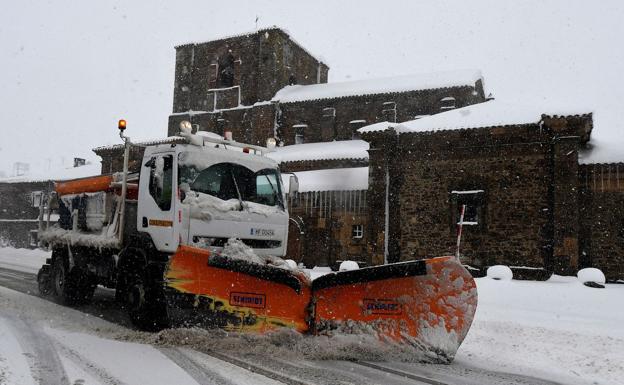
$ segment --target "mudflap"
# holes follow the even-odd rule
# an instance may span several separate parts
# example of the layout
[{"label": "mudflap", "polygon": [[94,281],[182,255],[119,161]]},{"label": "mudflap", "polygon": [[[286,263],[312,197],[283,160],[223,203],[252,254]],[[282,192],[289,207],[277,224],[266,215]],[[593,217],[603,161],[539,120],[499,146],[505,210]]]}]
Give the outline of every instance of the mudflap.
[{"label": "mudflap", "polygon": [[304,274],[266,265],[261,265],[212,254],[206,250],[181,245],[176,253],[170,258],[165,274],[165,293],[167,300],[167,311],[174,327],[218,327],[229,331],[250,332],[264,332],[284,327],[304,332],[309,330],[309,306],[311,299],[310,281]]},{"label": "mudflap", "polygon": [[477,307],[477,294],[476,285],[471,275],[454,257],[440,257],[428,259],[364,268],[357,270],[329,274],[313,280],[314,334],[373,334],[383,342],[403,345],[424,353],[423,360],[446,363],[451,362],[470,327]]}]

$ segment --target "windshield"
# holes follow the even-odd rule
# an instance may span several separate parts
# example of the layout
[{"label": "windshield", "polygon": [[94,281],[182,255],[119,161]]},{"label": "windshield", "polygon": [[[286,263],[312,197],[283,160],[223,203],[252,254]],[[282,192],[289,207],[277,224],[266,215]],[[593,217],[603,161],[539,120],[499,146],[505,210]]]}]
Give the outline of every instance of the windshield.
[{"label": "windshield", "polygon": [[269,206],[278,206],[283,207],[281,200],[281,187],[278,170],[269,168],[263,169],[255,172],[240,164],[224,162],[212,165],[204,169],[198,169],[196,165],[180,165],[178,175],[179,185],[188,184],[190,190],[211,195],[223,200],[240,199],[244,201],[257,203]]}]

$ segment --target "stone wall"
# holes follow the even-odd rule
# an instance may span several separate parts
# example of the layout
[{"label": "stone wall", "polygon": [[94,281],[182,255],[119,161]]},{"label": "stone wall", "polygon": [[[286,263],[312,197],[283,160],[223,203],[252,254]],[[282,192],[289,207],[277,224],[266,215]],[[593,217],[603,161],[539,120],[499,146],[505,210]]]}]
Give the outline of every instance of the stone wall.
[{"label": "stone wall", "polygon": [[[366,191],[321,191],[315,192],[298,193],[288,197],[289,212],[293,225],[289,229],[289,239],[287,257],[299,262],[303,262],[307,267],[326,266],[337,268],[343,260],[356,260],[362,266],[367,264],[366,254],[368,217]],[[353,238],[353,225],[361,225],[364,231],[362,238]]]},{"label": "stone wall", "polygon": [[0,245],[6,245],[14,247],[25,248],[30,246],[30,231],[38,229],[38,224],[39,208],[33,206],[31,198],[31,192],[42,191],[47,193],[53,189],[53,182],[43,181],[38,182],[0,183]]},{"label": "stone wall", "polygon": [[[455,253],[456,233],[460,207],[464,203],[473,208],[476,219],[464,226],[461,250],[463,262],[481,270],[495,264],[513,265],[517,278],[540,278],[551,272],[574,275],[578,266],[578,150],[590,130],[590,117],[544,119],[541,124],[430,132],[397,135],[392,131],[367,134],[364,138],[370,142],[369,216],[371,246],[370,263],[381,263],[386,249],[388,261],[407,260]],[[385,221],[375,220],[385,215],[386,195],[388,200],[389,234],[386,241]]]},{"label": "stone wall", "polygon": [[434,114],[440,112],[443,104],[442,99],[446,97],[454,97],[457,108],[485,101],[480,79],[473,88],[466,86],[428,90],[417,90],[401,93],[379,94],[315,100],[302,102],[285,103],[279,104],[278,136],[285,145],[295,144],[295,135],[302,130],[305,142],[320,142],[336,140],[348,140],[357,135],[356,130],[365,125],[383,121],[398,122],[412,120],[418,116]]},{"label": "stone wall", "polygon": [[[250,106],[257,102],[270,100],[278,90],[291,83],[306,84],[313,84],[327,81],[328,67],[316,59],[296,43],[283,31],[277,28],[271,28],[244,35],[195,44],[187,44],[176,47],[176,56],[173,112],[198,111],[208,111],[231,108],[241,105]],[[225,68],[230,72],[226,77],[222,76]]]},{"label": "stone wall", "polygon": [[603,164],[581,165],[579,175],[580,193],[580,233],[580,259],[581,267],[597,267],[604,272],[609,281],[624,280],[624,163],[617,164]]}]

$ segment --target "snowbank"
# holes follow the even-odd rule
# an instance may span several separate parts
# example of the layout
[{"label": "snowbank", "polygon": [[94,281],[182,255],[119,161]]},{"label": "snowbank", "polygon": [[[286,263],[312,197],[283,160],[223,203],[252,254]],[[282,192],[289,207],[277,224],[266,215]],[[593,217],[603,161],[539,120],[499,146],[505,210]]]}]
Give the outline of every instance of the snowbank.
[{"label": "snowbank", "polygon": [[348,271],[360,269],[358,263],[354,261],[347,260],[342,262],[341,263],[339,267],[339,271]]},{"label": "snowbank", "polygon": [[608,284],[605,289],[595,290],[584,287],[575,277],[554,277],[547,282],[517,281],[496,281],[486,278],[476,279],[479,296],[479,302],[473,325],[456,356],[456,363],[512,373],[525,374],[566,384],[617,384],[624,378],[624,336],[624,308],[619,305],[624,294],[624,285]]},{"label": "snowbank", "polygon": [[51,252],[39,249],[18,249],[7,247],[0,247],[0,267],[21,271],[33,273],[37,273],[43,264],[45,264],[46,259],[51,257]]},{"label": "snowbank", "polygon": [[606,280],[604,273],[600,270],[596,268],[586,268],[578,271],[577,275],[578,279],[581,283],[592,282],[601,284],[605,284]]},{"label": "snowbank", "polygon": [[496,280],[513,280],[513,273],[511,269],[507,266],[501,265],[496,265],[488,268],[486,273],[489,278]]}]

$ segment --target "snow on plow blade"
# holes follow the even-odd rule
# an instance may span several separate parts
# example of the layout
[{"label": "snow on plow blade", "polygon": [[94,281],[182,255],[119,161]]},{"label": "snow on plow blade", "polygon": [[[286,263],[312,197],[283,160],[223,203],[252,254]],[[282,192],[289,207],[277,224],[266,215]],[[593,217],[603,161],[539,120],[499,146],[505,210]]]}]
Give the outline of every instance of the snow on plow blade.
[{"label": "snow on plow blade", "polygon": [[312,289],[315,305],[314,325],[316,333],[373,333],[383,341],[411,346],[425,354],[424,359],[440,362],[450,362],[468,332],[476,310],[477,300],[476,284],[466,269],[454,257],[440,257],[429,259],[378,266],[325,275],[315,280]]},{"label": "snow on plow blade", "polygon": [[211,254],[209,251],[181,245],[177,252],[171,257],[165,276],[165,293],[167,300],[169,316],[174,326],[187,326],[219,327],[230,331],[253,332],[263,332],[282,327],[291,328],[301,332],[308,331],[307,313],[311,295],[309,279],[302,273]]}]

